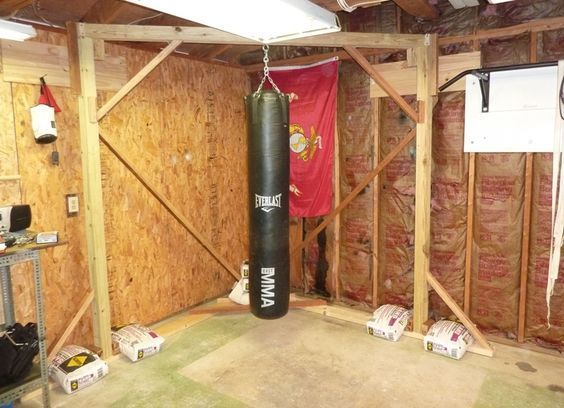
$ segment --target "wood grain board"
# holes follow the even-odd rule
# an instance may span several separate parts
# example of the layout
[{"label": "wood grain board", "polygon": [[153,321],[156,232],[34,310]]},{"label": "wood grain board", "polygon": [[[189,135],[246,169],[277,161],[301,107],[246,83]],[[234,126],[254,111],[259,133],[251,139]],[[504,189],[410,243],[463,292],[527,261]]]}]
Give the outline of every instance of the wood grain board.
[{"label": "wood grain board", "polygon": [[[416,79],[416,67],[409,66],[408,61],[404,61],[382,64],[377,64],[372,66],[389,82],[400,95],[411,95],[416,93],[417,80]],[[480,68],[480,52],[472,52],[442,56],[439,56],[438,71],[438,86],[442,85],[462,71],[476,68]],[[381,97],[387,97],[387,93],[372,80],[370,92],[372,98]],[[465,89],[465,80],[461,79],[448,88],[448,91],[459,91]]]},{"label": "wood grain board", "polygon": [[[66,45],[47,44],[37,41],[30,41],[22,42],[1,40],[3,76],[4,81],[17,83],[40,84],[39,78],[44,76],[49,85],[54,86],[70,87],[68,53]],[[98,90],[118,90],[129,80],[124,56],[108,56],[103,60],[99,60],[95,63],[97,86]]]}]

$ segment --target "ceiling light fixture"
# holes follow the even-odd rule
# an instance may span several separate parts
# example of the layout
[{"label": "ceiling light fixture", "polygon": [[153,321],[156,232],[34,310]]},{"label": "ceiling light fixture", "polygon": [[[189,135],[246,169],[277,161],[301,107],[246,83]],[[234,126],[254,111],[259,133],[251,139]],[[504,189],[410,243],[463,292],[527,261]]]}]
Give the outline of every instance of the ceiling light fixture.
[{"label": "ceiling light fixture", "polygon": [[512,1],[514,0],[489,0],[487,1],[491,4],[496,4]]},{"label": "ceiling light fixture", "polygon": [[4,39],[18,41],[24,41],[28,39],[36,36],[36,30],[32,26],[28,25],[0,19],[0,39]]},{"label": "ceiling light fixture", "polygon": [[307,0],[271,0],[267,2],[263,0],[208,0],[190,1],[164,0],[125,0],[132,3],[198,23],[260,42],[267,44],[292,39],[340,31],[340,27],[337,15]]}]

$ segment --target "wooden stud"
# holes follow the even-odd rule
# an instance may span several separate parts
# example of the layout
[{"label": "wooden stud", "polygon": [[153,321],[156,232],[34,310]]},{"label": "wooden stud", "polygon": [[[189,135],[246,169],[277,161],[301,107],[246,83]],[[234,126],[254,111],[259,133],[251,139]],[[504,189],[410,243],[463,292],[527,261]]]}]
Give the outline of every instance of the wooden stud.
[{"label": "wooden stud", "polygon": [[465,267],[464,290],[464,312],[468,315],[470,314],[471,296],[472,257],[474,221],[474,209],[475,187],[475,173],[476,153],[471,152],[469,156],[468,183],[467,192],[467,221],[466,236]]},{"label": "wooden stud", "polygon": [[[333,256],[332,279],[335,294],[335,298],[338,302],[341,298],[340,280],[339,276],[340,272],[340,244],[341,222],[341,217],[339,213],[335,218],[333,246],[334,244]],[[335,207],[339,206],[341,202],[340,179],[340,148],[339,139],[338,124],[335,122],[334,145],[334,203]]]},{"label": "wooden stud", "polygon": [[[259,42],[215,29],[206,27],[196,27],[124,25],[92,24],[79,23],[79,29],[84,36],[94,39],[102,39],[107,41],[158,42],[166,42],[177,40],[189,43],[213,44],[250,45],[260,45]],[[346,46],[376,48],[411,48],[423,45],[424,37],[418,34],[357,33],[351,32],[337,32],[277,42],[275,45],[333,47],[342,47]]]},{"label": "wooden stud", "polygon": [[417,99],[425,104],[424,112],[421,112],[423,121],[417,124],[416,155],[415,206],[415,228],[414,261],[413,331],[421,333],[423,322],[428,321],[428,291],[426,276],[430,274],[430,224],[432,147],[433,91],[432,87],[433,79],[437,71],[437,54],[436,35],[426,35],[429,44],[416,50],[418,64],[417,69]]},{"label": "wooden stud", "polygon": [[118,151],[116,147],[106,138],[100,134],[100,139],[108,148],[137,179],[165,208],[187,231],[191,233],[198,242],[237,280],[241,280],[241,276],[215,248],[212,243],[199,232],[196,229],[165,196],[156,189],[148,179],[144,177],[122,153]]},{"label": "wooden stud", "polygon": [[99,121],[112,109],[151,72],[165,59],[183,42],[179,40],[174,40],[169,44],[154,58],[147,64],[132,78],[128,81],[126,85],[115,94],[98,110],[97,119]]},{"label": "wooden stud", "polygon": [[378,176],[381,171],[415,138],[415,129],[411,129],[405,137],[401,139],[394,149],[378,164],[378,166],[365,176],[360,182],[341,202],[330,214],[325,217],[324,221],[308,234],[300,244],[295,246],[290,253],[294,253],[307,245],[330,223],[338,216],[341,212],[374,178]]},{"label": "wooden stud", "polygon": [[[99,132],[98,124],[90,106],[95,103],[97,92],[94,59],[94,48],[92,39],[78,36],[71,41],[77,45],[77,50],[73,47],[72,51],[77,51],[78,55],[68,59],[79,63],[80,94],[78,98],[82,164],[85,206],[86,235],[88,251],[88,264],[91,280],[91,285],[95,294],[93,311],[95,344],[102,348],[104,355],[109,356],[112,350],[111,339],[110,309],[107,273],[107,258],[105,238],[100,155]],[[77,26],[73,24],[68,24],[70,38],[77,35]]]},{"label": "wooden stud", "polygon": [[91,289],[80,303],[78,310],[72,319],[63,333],[54,345],[50,349],[48,356],[48,359],[50,362],[62,347],[78,323],[86,311],[91,305],[94,298],[94,293]]},{"label": "wooden stud", "polygon": [[519,311],[518,316],[518,342],[523,342],[525,335],[526,313],[527,285],[529,262],[530,236],[531,220],[532,198],[533,168],[533,164],[534,154],[529,152],[526,155],[525,184],[523,218],[523,226],[521,252],[520,279]]},{"label": "wooden stud", "polygon": [[[522,239],[521,252],[520,279],[519,309],[518,314],[518,330],[517,341],[521,343],[525,341],[526,309],[528,275],[529,263],[530,237],[532,200],[533,200],[532,194],[533,172],[534,154],[529,151],[526,155],[525,180]],[[538,37],[537,33],[533,32],[530,35],[530,62],[534,63],[538,61],[538,53],[537,49]]]},{"label": "wooden stud", "polygon": [[344,48],[351,56],[370,76],[399,106],[406,115],[416,122],[418,122],[418,114],[405,100],[384,78],[370,63],[356,48],[349,46],[345,46]]},{"label": "wooden stud", "polygon": [[460,321],[468,330],[479,344],[486,349],[492,349],[485,337],[477,328],[452,297],[448,293],[444,288],[428,270],[426,274],[427,281],[439,296],[453,312]]},{"label": "wooden stud", "polygon": [[21,176],[19,175],[10,175],[6,176],[0,176],[0,181],[5,181],[20,180],[21,178]]},{"label": "wooden stud", "polygon": [[439,38],[438,42],[439,46],[449,45],[455,43],[468,42],[485,39],[494,38],[514,36],[526,33],[547,31],[560,29],[564,28],[564,17],[556,17],[530,21],[525,23],[507,27],[478,31],[476,34],[456,36],[444,37]]},{"label": "wooden stud", "polygon": [[105,42],[104,40],[96,39],[98,40],[94,40],[94,56],[95,60],[104,60],[106,56],[105,53]]},{"label": "wooden stud", "polygon": [[[372,307],[377,309],[378,305],[379,266],[379,191],[380,187],[379,178],[375,178],[373,184],[373,214],[372,237]],[[380,155],[380,98],[372,98],[373,112],[373,123],[374,129],[372,155],[373,155],[373,165],[378,167]]]}]

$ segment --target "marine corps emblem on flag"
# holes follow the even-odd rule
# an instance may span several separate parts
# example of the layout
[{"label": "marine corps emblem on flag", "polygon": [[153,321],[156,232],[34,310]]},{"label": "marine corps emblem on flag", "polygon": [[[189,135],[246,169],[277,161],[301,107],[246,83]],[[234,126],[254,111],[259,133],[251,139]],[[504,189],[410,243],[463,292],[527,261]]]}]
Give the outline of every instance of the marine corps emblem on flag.
[{"label": "marine corps emblem on flag", "polygon": [[310,136],[307,137],[302,127],[298,124],[290,124],[290,148],[292,152],[298,154],[298,158],[304,161],[308,161],[314,157],[316,150],[322,148],[322,137],[316,134],[314,126],[311,126],[310,131]]}]

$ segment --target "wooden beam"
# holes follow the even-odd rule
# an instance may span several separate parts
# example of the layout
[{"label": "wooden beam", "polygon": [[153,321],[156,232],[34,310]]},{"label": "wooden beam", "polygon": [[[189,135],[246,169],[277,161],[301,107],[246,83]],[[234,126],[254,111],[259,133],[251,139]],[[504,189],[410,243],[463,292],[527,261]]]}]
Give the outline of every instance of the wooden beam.
[{"label": "wooden beam", "polygon": [[518,316],[518,342],[523,342],[525,337],[526,311],[527,290],[529,262],[530,236],[531,220],[532,198],[533,168],[533,164],[534,154],[529,152],[526,155],[525,184],[523,218],[522,243],[521,248],[520,283],[519,307]]},{"label": "wooden beam", "polygon": [[[390,0],[346,0],[346,4],[350,7],[361,7],[363,8],[368,7],[372,7],[388,1]],[[343,11],[343,9],[337,0],[310,0],[314,3],[322,7],[334,12]]]},{"label": "wooden beam", "polygon": [[[518,319],[518,332],[517,341],[521,343],[525,341],[526,312],[527,290],[529,262],[530,238],[530,229],[532,202],[533,165],[534,161],[534,154],[529,152],[526,155],[525,182],[523,221],[521,255],[520,278],[520,289]],[[534,63],[538,62],[538,36],[536,32],[531,32],[530,37],[530,45],[529,62]]]},{"label": "wooden beam", "polygon": [[19,175],[10,175],[6,176],[0,176],[0,181],[7,181],[20,180],[21,178],[21,176]]},{"label": "wooden beam", "polygon": [[183,42],[179,40],[174,40],[169,44],[154,58],[148,63],[115,94],[97,111],[97,120],[99,121],[112,109],[132,90],[166,58]]},{"label": "wooden beam", "polygon": [[351,201],[391,162],[415,137],[415,129],[411,129],[405,137],[401,139],[394,149],[378,164],[378,166],[365,176],[361,181],[341,202],[330,214],[325,217],[324,221],[308,234],[301,243],[293,248],[291,252],[293,253],[303,248],[311,242],[328,224],[332,222]]},{"label": "wooden beam", "polygon": [[4,0],[0,2],[0,17],[6,18],[11,16],[11,15],[19,10],[31,5],[33,0]]},{"label": "wooden beam", "polygon": [[493,38],[506,37],[519,35],[524,33],[548,31],[560,29],[564,28],[564,17],[555,17],[546,19],[534,20],[529,22],[508,27],[477,31],[476,34],[457,36],[443,37],[439,38],[438,42],[439,46],[449,45],[455,43],[468,42]]},{"label": "wooden beam", "polygon": [[213,59],[217,57],[233,47],[233,45],[227,44],[223,45],[219,45],[214,47],[210,50],[201,56],[201,58],[209,59]]},{"label": "wooden beam", "polygon": [[[340,245],[341,223],[341,218],[340,214],[336,214],[334,226],[333,253],[332,278],[335,300],[339,301],[341,299],[340,276]],[[341,204],[340,178],[341,174],[340,167],[340,148],[338,126],[337,120],[335,124],[334,145],[334,206],[337,207]]]},{"label": "wooden beam", "polygon": [[434,19],[439,17],[439,13],[435,6],[431,5],[427,0],[394,0],[394,3],[407,13],[411,15],[425,19]]},{"label": "wooden beam", "polygon": [[[65,330],[54,345],[50,349],[48,356],[48,359],[50,362],[62,347],[78,323],[86,311],[91,305],[94,298],[94,291],[90,290],[85,296],[79,305],[80,305],[76,313],[73,317]],[[104,355],[104,357],[108,357],[108,355]]]},{"label": "wooden beam", "polygon": [[[167,42],[177,40],[189,43],[246,45],[260,45],[259,42],[241,37],[218,30],[206,27],[191,27],[120,25],[94,24],[79,23],[80,34],[93,39],[101,39],[111,41]],[[424,36],[417,34],[395,34],[338,32],[278,42],[274,45],[333,47],[342,47],[347,46],[371,48],[409,48],[423,45]]]},{"label": "wooden beam", "polygon": [[419,119],[418,113],[407,103],[403,97],[399,95],[396,91],[370,63],[356,48],[348,46],[343,47],[351,56],[370,76],[399,106],[407,116],[417,123]]},{"label": "wooden beam", "polygon": [[95,114],[97,96],[93,40],[89,38],[79,36],[76,25],[72,23],[67,26],[68,37],[73,37],[70,41],[78,47],[70,51],[78,53],[69,61],[77,61],[79,65],[80,94],[78,98],[78,106],[81,144],[81,151],[85,205],[86,236],[88,252],[88,265],[90,274],[91,284],[95,294],[93,312],[95,345],[101,347],[105,356],[110,356],[112,352],[110,315],[110,308],[107,272],[107,258],[104,225],[104,213],[102,191],[99,132],[98,124]]},{"label": "wooden beam", "polygon": [[[234,313],[245,313],[250,312],[250,306],[235,303],[230,301],[226,302],[220,301],[223,299],[219,299],[215,304],[207,304],[191,309],[189,313],[193,315],[197,314]],[[295,296],[292,296],[289,303],[289,308],[301,308],[319,306],[327,306],[327,301],[323,299],[296,299]]]},{"label": "wooden beam", "polygon": [[[69,67],[76,67],[76,61],[68,61],[72,56],[69,52],[69,46],[76,48],[76,45],[67,44],[67,47],[53,44],[48,44],[35,41],[27,41],[23,42],[4,40],[0,43],[2,58],[2,76],[5,82],[10,82],[32,84],[40,84],[40,77],[46,76],[47,83],[51,86],[71,87],[76,83],[74,90],[78,89],[79,82],[78,73],[71,69],[69,76]],[[103,59],[98,59],[95,54],[96,85],[98,90],[117,91],[129,80],[125,57],[108,56]]]},{"label": "wooden beam", "polygon": [[[400,95],[414,95],[417,89],[416,74],[416,63],[411,67],[412,61],[408,60],[404,60],[396,62],[379,64],[373,64],[374,69],[377,70]],[[438,57],[438,86],[442,85],[463,71],[481,67],[481,52],[470,52],[447,55]],[[371,82],[370,91],[371,97],[385,97],[388,95],[376,84]],[[448,92],[465,90],[465,81],[461,80],[456,82],[446,90]],[[437,84],[432,83],[432,88],[436,89]]]},{"label": "wooden beam", "polygon": [[467,190],[467,218],[466,239],[465,262],[464,293],[464,301],[463,305],[465,314],[470,315],[471,295],[472,260],[473,248],[474,213],[475,185],[475,173],[476,153],[471,152],[469,156],[468,183]]},{"label": "wooden beam", "polygon": [[[379,266],[379,200],[380,196],[379,191],[380,187],[379,178],[375,178],[373,185],[373,204],[372,211],[373,215],[372,232],[372,255],[371,259],[372,263],[372,307],[377,309],[378,305]],[[380,98],[372,98],[373,116],[373,124],[374,128],[372,154],[373,156],[373,165],[378,167],[380,156]]]},{"label": "wooden beam", "polygon": [[125,156],[106,138],[100,134],[100,139],[108,148],[151,194],[161,203],[164,207],[212,256],[238,281],[241,277],[237,270],[230,266],[228,261],[216,250],[211,242],[201,234],[179,210],[161,193],[157,189],[147,178],[143,176]]},{"label": "wooden beam", "polygon": [[461,322],[468,330],[479,344],[483,347],[491,350],[491,347],[485,337],[477,328],[456,302],[448,293],[445,289],[428,270],[426,275],[428,282],[439,296],[447,305]]},{"label": "wooden beam", "polygon": [[129,13],[134,6],[132,4],[116,0],[96,0],[87,12],[81,19],[82,22],[93,23],[111,24],[117,21],[122,16]]},{"label": "wooden beam", "polygon": [[[325,60],[334,57],[338,58],[340,60],[348,60],[352,59],[349,53],[343,50],[320,54],[315,54],[283,60],[279,60],[269,61],[268,65],[271,67],[282,66],[301,65],[305,65]],[[361,55],[368,56],[379,55],[399,51],[396,49],[381,49],[375,48],[373,49],[363,49],[359,51],[363,54]],[[244,65],[243,68],[248,72],[254,72],[262,70],[265,64],[261,62],[261,63],[249,65]]]},{"label": "wooden beam", "polygon": [[429,273],[430,263],[430,257],[431,223],[430,219],[431,197],[432,138],[433,100],[433,78],[437,72],[437,54],[436,35],[427,35],[428,45],[416,49],[417,67],[417,98],[420,108],[419,112],[421,119],[417,125],[416,159],[415,202],[415,228],[414,263],[413,331],[421,333],[424,322],[428,320],[428,290],[426,277]]}]

